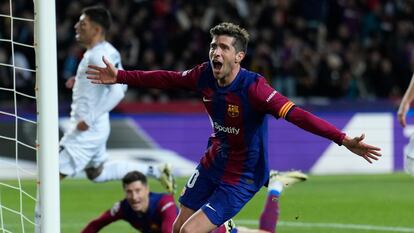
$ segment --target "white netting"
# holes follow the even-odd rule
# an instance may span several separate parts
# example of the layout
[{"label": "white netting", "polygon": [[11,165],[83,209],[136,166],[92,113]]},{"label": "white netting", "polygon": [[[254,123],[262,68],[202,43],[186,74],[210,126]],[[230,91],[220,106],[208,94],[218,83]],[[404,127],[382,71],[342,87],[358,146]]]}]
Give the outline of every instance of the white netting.
[{"label": "white netting", "polygon": [[32,0],[13,1],[9,0],[0,0],[0,232],[33,232],[34,226],[34,208],[36,201],[36,155],[37,151],[36,136],[37,119],[36,114],[35,79],[34,21],[34,8]]}]

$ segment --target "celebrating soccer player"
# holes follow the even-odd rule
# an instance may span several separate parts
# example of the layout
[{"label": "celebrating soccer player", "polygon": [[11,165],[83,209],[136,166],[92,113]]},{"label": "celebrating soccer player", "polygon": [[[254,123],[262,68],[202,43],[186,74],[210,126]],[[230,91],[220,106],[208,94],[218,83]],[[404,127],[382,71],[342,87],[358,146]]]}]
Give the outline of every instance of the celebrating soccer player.
[{"label": "celebrating soccer player", "polygon": [[86,72],[93,83],[102,84],[122,83],[134,86],[164,89],[171,88],[196,91],[203,102],[211,120],[213,133],[208,140],[208,147],[194,173],[189,179],[186,185],[185,190],[179,200],[181,204],[178,216],[174,223],[174,232],[206,233],[212,230],[237,214],[241,209],[269,179],[266,114],[271,114],[277,119],[282,118],[305,130],[333,141],[339,145],[343,145],[352,152],[371,163],[380,156],[380,148],[363,143],[364,135],[352,138],[348,136],[329,123],[300,108],[287,98],[273,89],[262,75],[241,68],[240,64],[245,57],[249,38],[248,31],[234,24],[225,22],[215,26],[210,31],[212,39],[210,44],[209,61],[183,72],[167,71],[158,70],[154,71],[125,71],[117,69],[104,57],[105,68],[91,64]]}]

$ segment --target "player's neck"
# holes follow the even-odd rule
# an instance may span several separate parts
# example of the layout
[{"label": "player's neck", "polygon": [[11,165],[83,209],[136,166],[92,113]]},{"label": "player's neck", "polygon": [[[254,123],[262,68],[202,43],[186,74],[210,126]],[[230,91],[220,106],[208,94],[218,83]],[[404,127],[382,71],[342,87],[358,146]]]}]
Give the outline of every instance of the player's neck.
[{"label": "player's neck", "polygon": [[218,84],[218,86],[223,87],[230,85],[236,78],[241,68],[239,64],[238,66],[231,70],[231,71],[228,75],[221,79],[219,79],[217,80]]},{"label": "player's neck", "polygon": [[94,38],[87,46],[85,46],[87,50],[91,49],[97,45],[98,44],[103,42],[104,40],[105,42],[105,37],[98,37]]},{"label": "player's neck", "polygon": [[149,201],[148,199],[146,204],[143,205],[145,205],[142,210],[139,211],[139,212],[144,214],[148,212],[149,206]]}]

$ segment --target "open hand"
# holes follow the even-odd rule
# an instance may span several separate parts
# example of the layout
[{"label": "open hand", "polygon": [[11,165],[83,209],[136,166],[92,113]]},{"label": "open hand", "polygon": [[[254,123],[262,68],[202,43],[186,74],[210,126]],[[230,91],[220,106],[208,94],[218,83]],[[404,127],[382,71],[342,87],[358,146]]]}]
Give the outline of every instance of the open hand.
[{"label": "open hand", "polygon": [[75,83],[75,77],[73,76],[69,78],[65,83],[65,87],[69,89],[72,89]]},{"label": "open hand", "polygon": [[106,66],[104,67],[100,67],[93,65],[88,65],[88,69],[86,72],[88,80],[89,79],[90,79],[92,83],[99,84],[112,84],[116,83],[116,78],[118,71],[103,55],[102,59]]},{"label": "open hand", "polygon": [[349,138],[347,135],[344,139],[342,143],[347,149],[356,154],[360,156],[370,163],[372,163],[372,160],[378,160],[380,156],[383,156],[379,152],[381,149],[377,147],[370,145],[367,144],[363,142],[365,136],[363,133],[360,137]]},{"label": "open hand", "polygon": [[81,131],[85,131],[89,129],[89,127],[86,123],[85,121],[82,121],[78,122],[77,126],[77,130]]}]

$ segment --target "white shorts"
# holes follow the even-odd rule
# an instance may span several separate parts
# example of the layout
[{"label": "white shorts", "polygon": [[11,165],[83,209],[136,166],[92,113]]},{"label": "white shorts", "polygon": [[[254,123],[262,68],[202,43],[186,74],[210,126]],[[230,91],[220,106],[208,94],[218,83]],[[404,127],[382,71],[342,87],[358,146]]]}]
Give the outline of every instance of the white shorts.
[{"label": "white shorts", "polygon": [[93,130],[90,130],[82,132],[74,130],[64,135],[62,139],[60,144],[61,148],[59,161],[59,165],[60,173],[68,176],[72,176],[82,171],[86,168],[91,167],[97,167],[107,160],[108,156],[106,152],[106,143],[109,135],[109,131],[97,132]]},{"label": "white shorts", "polygon": [[60,173],[69,176],[73,176],[78,173],[82,171],[86,168],[93,167],[98,167],[107,160],[107,155],[105,146],[100,148],[96,150],[84,148],[76,146],[65,146],[61,148],[59,162],[59,169]]}]

